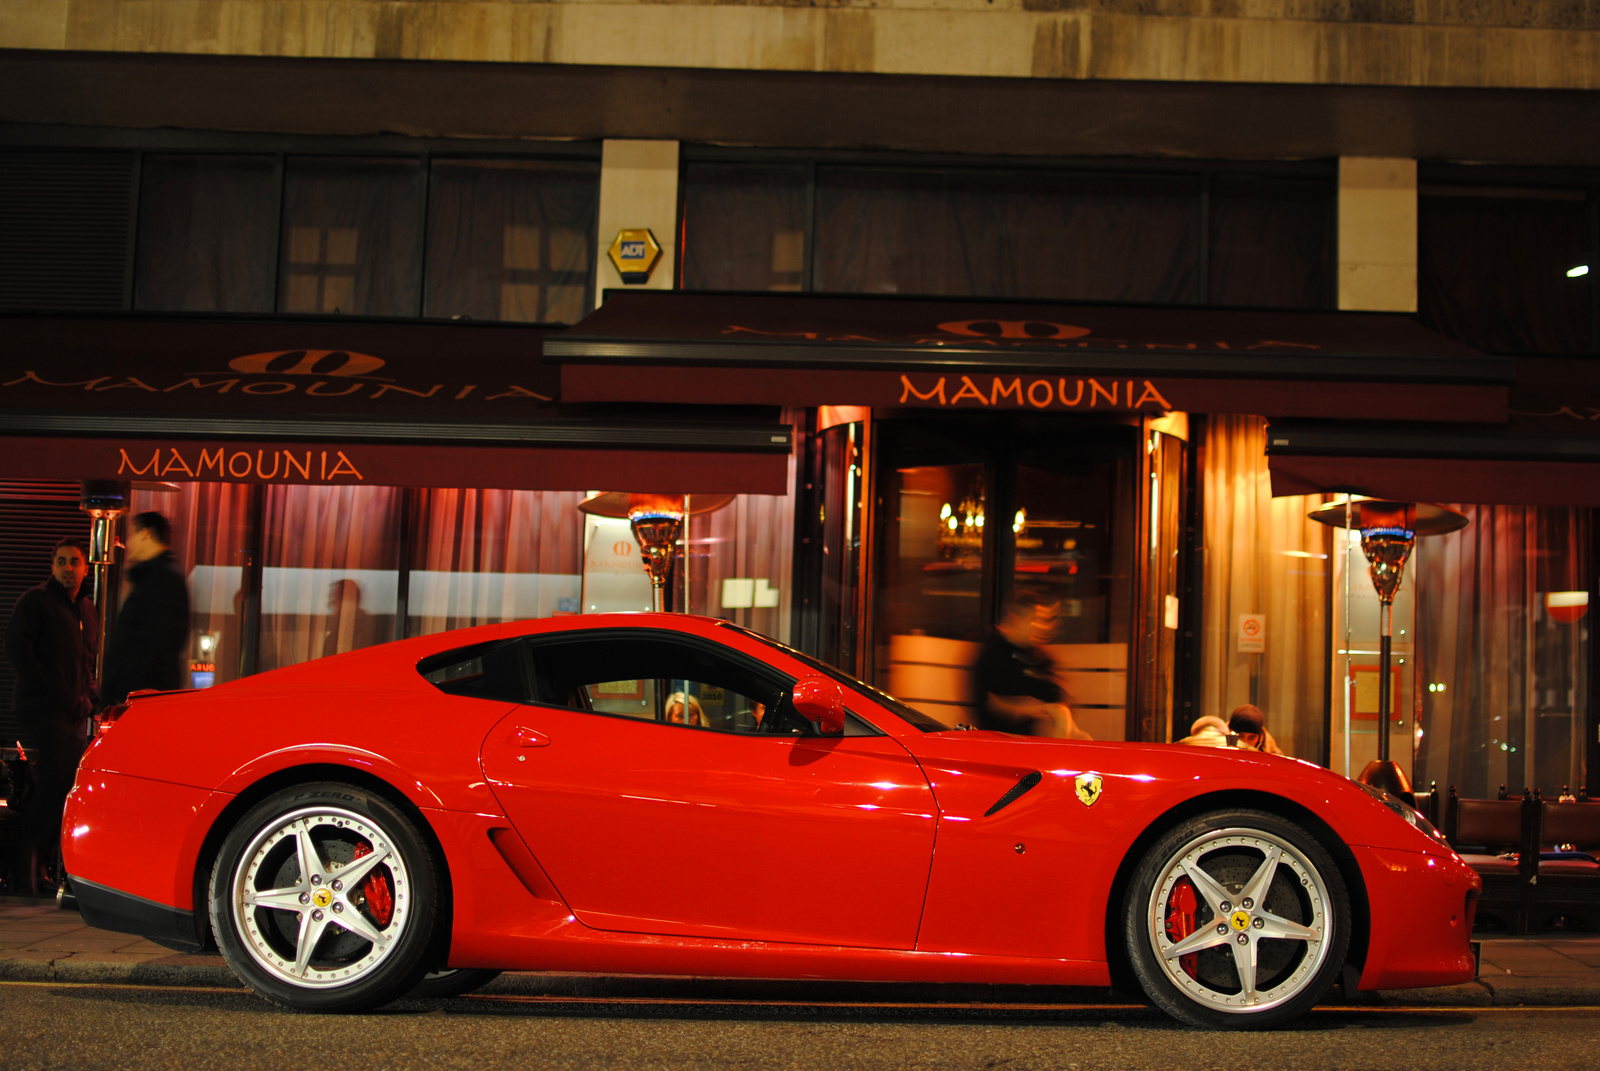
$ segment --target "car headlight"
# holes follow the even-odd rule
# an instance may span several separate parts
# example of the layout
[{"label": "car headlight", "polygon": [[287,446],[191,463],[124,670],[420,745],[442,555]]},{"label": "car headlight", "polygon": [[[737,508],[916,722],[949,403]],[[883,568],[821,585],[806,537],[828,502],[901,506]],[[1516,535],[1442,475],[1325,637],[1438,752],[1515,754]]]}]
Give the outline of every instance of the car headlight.
[{"label": "car headlight", "polygon": [[1395,795],[1362,782],[1352,780],[1353,785],[1382,803],[1400,817],[1425,835],[1442,845],[1449,846],[1445,836],[1413,807]]}]

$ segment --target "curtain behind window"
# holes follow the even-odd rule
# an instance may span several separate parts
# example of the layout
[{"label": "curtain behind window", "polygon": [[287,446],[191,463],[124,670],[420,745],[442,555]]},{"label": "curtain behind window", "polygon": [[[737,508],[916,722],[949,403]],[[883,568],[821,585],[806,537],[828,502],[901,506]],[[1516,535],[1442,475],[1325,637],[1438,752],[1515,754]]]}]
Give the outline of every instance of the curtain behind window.
[{"label": "curtain behind window", "polygon": [[424,635],[455,628],[577,611],[581,588],[583,523],[576,504],[585,496],[577,492],[523,491],[435,488],[420,490],[416,530],[409,582],[407,635]]},{"label": "curtain behind window", "polygon": [[[1286,754],[1319,762],[1326,742],[1326,609],[1330,567],[1327,530],[1306,516],[1328,496],[1272,497],[1265,457],[1266,423],[1259,417],[1214,415],[1207,418],[1204,442],[1199,453],[1204,483],[1204,607],[1202,688],[1197,716],[1214,715],[1226,721],[1234,707],[1251,702],[1266,713],[1267,727]],[[1263,654],[1238,651],[1238,619],[1241,614],[1265,614],[1267,637]]]},{"label": "curtain behind window", "polygon": [[278,194],[274,158],[263,156],[197,156],[148,154],[143,159],[140,183],[140,207],[134,303],[141,310],[200,312],[272,312],[274,296],[275,232]]},{"label": "curtain behind window", "polygon": [[1424,187],[1419,198],[1419,311],[1423,323],[1457,340],[1492,353],[1582,354],[1592,352],[1587,314],[1588,278],[1567,278],[1566,271],[1587,262],[1587,208],[1582,191],[1497,189],[1466,187]]},{"label": "curtain behind window", "polygon": [[808,168],[802,165],[690,164],[684,168],[684,220],[682,285],[685,290],[802,290],[803,280]]},{"label": "curtain behind window", "polygon": [[1175,303],[1196,300],[1198,250],[1196,185],[1192,177],[1128,176],[1076,177],[1048,173],[818,168],[816,207],[815,290],[836,292],[998,296]]},{"label": "curtain behind window", "polygon": [[282,485],[266,487],[259,669],[267,670],[393,640],[398,588],[400,489],[391,487],[335,487]]},{"label": "curtain behind window", "polygon": [[287,164],[282,225],[279,306],[280,312],[414,317],[420,312],[422,187],[424,170],[415,159],[366,159],[292,157]]},{"label": "curtain behind window", "polygon": [[1453,783],[1464,797],[1487,798],[1504,783],[1513,794],[1535,786],[1552,799],[1564,785],[1592,783],[1583,766],[1593,606],[1575,623],[1559,621],[1547,604],[1548,593],[1593,590],[1595,564],[1589,560],[1592,521],[1589,511],[1559,508],[1457,505],[1471,523],[1456,534],[1419,539],[1416,549],[1421,730],[1412,780],[1421,788],[1436,780],[1442,789]]},{"label": "curtain behind window", "polygon": [[1209,210],[1208,302],[1212,304],[1293,308],[1328,308],[1332,294],[1332,254],[1334,199],[1332,184],[1325,180],[1267,178],[1251,176],[1216,175],[1211,180]]},{"label": "curtain behind window", "polygon": [[593,164],[510,161],[437,160],[433,163],[429,206],[426,316],[437,317],[465,316],[482,320],[573,323],[580,319],[593,305],[594,251],[599,190],[598,170]]}]

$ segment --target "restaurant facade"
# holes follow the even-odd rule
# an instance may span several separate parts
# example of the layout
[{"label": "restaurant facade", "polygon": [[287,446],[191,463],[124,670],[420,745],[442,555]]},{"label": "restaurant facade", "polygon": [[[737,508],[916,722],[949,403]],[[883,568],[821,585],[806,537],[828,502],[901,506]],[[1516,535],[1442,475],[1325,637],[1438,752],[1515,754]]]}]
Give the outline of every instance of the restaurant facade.
[{"label": "restaurant facade", "polygon": [[[668,606],[732,620],[828,660],[952,724],[972,721],[977,646],[1011,597],[1039,595],[1035,638],[1054,658],[1079,727],[1098,740],[1176,741],[1200,717],[1255,703],[1286,753],[1354,775],[1377,753],[1380,692],[1390,690],[1390,749],[1410,777],[1476,795],[1588,785],[1600,755],[1600,699],[1590,608],[1600,553],[1600,276],[1569,273],[1600,260],[1600,164],[1552,132],[1593,118],[1582,94],[1533,95],[1521,141],[1496,117],[1511,102],[1468,85],[1389,93],[1378,111],[1431,117],[1433,143],[1388,147],[1367,90],[1334,83],[1286,90],[1346,116],[1305,122],[1244,82],[1085,80],[664,68],[657,88],[701,103],[684,116],[577,99],[599,83],[620,93],[655,69],[255,55],[223,63],[164,39],[157,48],[9,43],[11,102],[0,126],[3,322],[0,592],[9,603],[59,535],[87,529],[83,486],[171,516],[193,600],[191,678],[197,688],[386,640],[498,621],[651,605],[628,523],[579,508],[598,492],[669,496],[688,516]],[[1378,601],[1356,531],[1309,516],[1355,498],[1445,503],[1469,522],[1456,533],[1418,538],[1396,599],[1392,666],[1381,682]],[[712,99],[799,87],[840,121],[825,130],[792,116],[762,124]],[[645,227],[663,249],[646,282],[626,282],[607,254],[619,231]],[[1101,145],[1082,122],[1039,122],[1049,100],[1084,108],[1088,93],[1129,121]],[[942,128],[900,100],[909,85],[944,112]],[[973,126],[1008,92],[1021,94],[987,132]],[[497,86],[507,106],[490,118],[472,104]],[[1167,105],[1201,117],[1187,127],[1155,116]],[[547,115],[526,102],[526,92],[570,105]],[[1262,125],[1247,137],[1225,119],[1245,114]],[[269,104],[261,87],[294,76]]]}]

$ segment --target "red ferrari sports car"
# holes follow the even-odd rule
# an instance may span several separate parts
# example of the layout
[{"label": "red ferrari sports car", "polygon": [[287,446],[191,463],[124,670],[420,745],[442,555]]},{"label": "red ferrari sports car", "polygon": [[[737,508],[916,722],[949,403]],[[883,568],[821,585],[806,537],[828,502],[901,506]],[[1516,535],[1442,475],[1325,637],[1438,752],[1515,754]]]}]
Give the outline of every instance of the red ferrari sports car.
[{"label": "red ferrari sports car", "polygon": [[1201,1027],[1265,1026],[1301,1014],[1337,980],[1366,989],[1454,984],[1474,976],[1469,940],[1479,881],[1428,825],[1403,803],[1310,764],[1246,751],[1025,738],[947,727],[816,660],[725,622],[670,614],[582,616],[496,625],[386,644],[197,691],[136,696],[84,756],[64,819],[64,857],[85,921],[192,951],[214,941],[240,978],[264,998],[298,1010],[367,1010],[409,992],[459,993],[505,969],[785,978],[1134,985],[1173,1017]]}]

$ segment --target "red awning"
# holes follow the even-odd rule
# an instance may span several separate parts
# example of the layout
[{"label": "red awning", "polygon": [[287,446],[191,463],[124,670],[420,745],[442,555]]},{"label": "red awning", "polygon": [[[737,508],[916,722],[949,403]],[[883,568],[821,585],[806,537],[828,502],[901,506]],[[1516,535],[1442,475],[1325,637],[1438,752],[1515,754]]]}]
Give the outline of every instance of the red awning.
[{"label": "red awning", "polygon": [[545,329],[506,325],[412,324],[335,320],[275,321],[9,317],[0,320],[8,344],[0,358],[0,425],[9,436],[0,452],[0,478],[204,480],[590,490],[597,488],[671,493],[787,493],[791,429],[782,424],[731,420],[671,420],[591,411],[575,416],[558,405],[556,372],[541,359]]},{"label": "red awning", "polygon": [[1218,412],[1273,416],[1503,422],[1513,363],[1478,353],[1421,327],[1411,316],[1394,314],[1082,305],[817,295],[610,291],[602,308],[545,347],[547,358],[560,363],[561,397],[568,402],[831,405],[1065,412]]},{"label": "red awning", "polygon": [[1600,507],[1600,362],[1590,358],[1518,358],[1509,423],[1497,426],[1447,426],[1429,427],[1275,420],[1269,429],[1267,455],[1274,495],[1345,492],[1398,500]]}]

